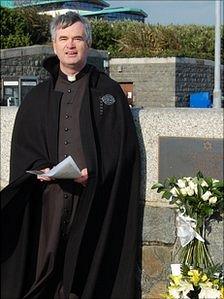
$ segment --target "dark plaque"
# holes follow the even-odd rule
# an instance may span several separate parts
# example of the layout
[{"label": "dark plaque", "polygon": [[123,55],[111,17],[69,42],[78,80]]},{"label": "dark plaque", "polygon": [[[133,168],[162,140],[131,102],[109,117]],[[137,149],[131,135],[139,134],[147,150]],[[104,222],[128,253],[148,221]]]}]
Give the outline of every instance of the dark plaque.
[{"label": "dark plaque", "polygon": [[205,176],[209,176],[218,179],[223,179],[223,139],[213,138],[199,138],[177,137],[159,137],[159,180],[162,181],[167,177],[174,176],[195,176],[198,171],[201,171]]}]

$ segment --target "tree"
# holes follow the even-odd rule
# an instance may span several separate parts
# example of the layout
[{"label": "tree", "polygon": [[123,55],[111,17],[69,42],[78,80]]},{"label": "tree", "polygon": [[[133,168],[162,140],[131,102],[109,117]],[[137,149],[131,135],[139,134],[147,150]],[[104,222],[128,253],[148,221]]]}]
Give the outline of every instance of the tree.
[{"label": "tree", "polygon": [[9,9],[1,7],[0,6],[1,26],[1,48],[9,48],[22,46],[26,46],[36,44],[42,44],[48,41],[50,36],[49,31],[49,25],[50,17],[45,15],[41,15],[37,14],[36,10],[32,9]]}]

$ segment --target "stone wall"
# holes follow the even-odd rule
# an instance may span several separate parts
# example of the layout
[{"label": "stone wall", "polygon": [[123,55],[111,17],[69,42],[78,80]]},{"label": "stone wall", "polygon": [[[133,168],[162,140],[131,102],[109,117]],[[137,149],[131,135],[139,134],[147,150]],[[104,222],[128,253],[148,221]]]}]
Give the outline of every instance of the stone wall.
[{"label": "stone wall", "polygon": [[[123,58],[109,59],[109,70],[107,66],[108,60],[108,55],[106,51],[99,51],[91,49],[88,59],[90,63],[98,65],[102,69],[106,67],[106,71],[110,74],[111,77],[120,83],[133,83],[133,104],[138,107],[172,107],[185,105],[191,92],[207,91],[212,95],[214,86],[214,61],[189,58],[181,58],[177,57],[163,58]],[[35,46],[1,50],[1,78],[18,78],[21,76],[37,76],[40,81],[44,80],[48,75],[46,71],[42,68],[42,63],[43,59],[53,54],[52,46],[45,46],[35,45]],[[222,77],[221,89],[224,90],[223,75]]]},{"label": "stone wall", "polygon": [[42,61],[47,57],[53,54],[52,46],[43,46],[35,45],[35,46],[15,48],[9,49],[5,49],[1,50],[1,79],[8,78],[17,78],[21,76],[37,76],[40,81],[45,80],[48,76],[47,72],[43,69],[42,65]]},{"label": "stone wall", "polygon": [[[151,186],[158,181],[160,157],[159,156],[159,137],[208,138],[217,138],[223,139],[223,111],[215,109],[166,108],[161,109],[155,108],[149,109],[134,109],[133,112],[141,147],[142,171],[141,202],[142,222],[142,250],[141,255],[142,277],[142,297],[146,299],[154,299],[161,298],[160,294],[164,293],[167,282],[167,278],[170,273],[170,264],[177,262],[177,253],[180,245],[176,233],[176,213],[174,209],[167,204],[167,200],[162,200],[160,195],[155,190],[151,190]],[[223,252],[223,233],[224,231],[223,222],[212,222],[212,233],[207,236],[210,251],[215,262],[220,263],[224,263]]]},{"label": "stone wall", "polygon": [[[4,79],[18,79],[22,76],[34,76],[38,77],[39,82],[45,80],[49,75],[47,71],[42,67],[43,60],[53,54],[53,50],[51,46],[43,45],[33,45],[35,46],[13,48],[11,49],[5,49],[1,50],[1,66],[0,71],[1,81]],[[101,51],[90,49],[88,57],[88,62],[95,65],[99,68],[108,72],[107,63],[108,65],[108,55],[106,51]],[[0,86],[2,89],[2,83]],[[1,99],[2,97],[2,91],[1,93]]]},{"label": "stone wall", "polygon": [[[167,282],[167,278],[170,273],[170,264],[177,261],[177,251],[179,247],[179,243],[176,233],[176,219],[175,210],[153,190],[151,190],[151,186],[158,180],[159,174],[159,137],[180,137],[185,138],[189,137],[200,138],[223,138],[223,111],[220,109],[206,109],[168,108],[161,109],[157,108],[149,109],[132,109],[139,139],[141,150],[142,169],[141,176],[141,198],[139,206],[139,229],[140,227],[139,237],[141,244],[141,250],[137,274],[142,283],[142,298],[153,299],[161,298],[160,294],[165,292]],[[12,128],[17,109],[16,107],[1,107],[1,175],[3,186],[7,184],[9,169],[9,161],[10,145]],[[223,222],[219,222],[213,221],[211,233],[207,236],[210,251],[215,262],[223,262]]]},{"label": "stone wall", "polygon": [[[110,60],[110,76],[118,82],[133,82],[134,104],[139,107],[174,107],[178,105],[181,106],[184,99],[188,99],[191,92],[207,91],[211,94],[213,93],[214,85],[214,62],[207,60],[188,58],[171,57],[171,58],[118,58]],[[222,76],[221,90],[224,90],[223,75]]]},{"label": "stone wall", "polygon": [[[214,62],[209,60],[196,59],[192,58],[176,58],[175,84],[176,96],[179,97],[183,97],[190,94],[191,92],[200,91],[207,91],[212,94],[214,87]],[[221,85],[221,89],[224,90],[224,86],[223,75],[221,77],[222,80]],[[223,65],[221,69],[223,73]]]},{"label": "stone wall", "polygon": [[111,59],[109,64],[110,74],[112,78],[120,83],[129,82],[133,82],[133,101],[134,105],[142,107],[175,107],[175,58],[117,58],[115,59]]}]

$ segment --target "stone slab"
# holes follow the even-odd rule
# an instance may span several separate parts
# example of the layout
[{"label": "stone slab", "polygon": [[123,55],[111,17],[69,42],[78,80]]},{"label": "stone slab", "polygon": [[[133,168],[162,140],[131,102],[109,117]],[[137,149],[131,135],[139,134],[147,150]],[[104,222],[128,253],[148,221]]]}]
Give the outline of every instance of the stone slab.
[{"label": "stone slab", "polygon": [[169,208],[158,208],[149,206],[145,206],[144,211],[143,223],[143,227],[142,238],[143,242],[152,242],[158,244],[174,244],[176,236],[175,235],[176,231],[175,222],[175,213],[173,209]]},{"label": "stone slab", "polygon": [[216,179],[223,179],[223,139],[213,138],[202,138],[180,137],[159,137],[159,180],[162,181],[166,178],[170,176],[195,176],[199,170],[206,176],[212,177]]},{"label": "stone slab", "polygon": [[224,264],[224,228],[223,221],[212,220],[211,223],[210,233],[207,233],[206,236],[206,241],[207,239],[209,246],[208,244],[209,251],[215,264],[219,263],[220,264]]}]

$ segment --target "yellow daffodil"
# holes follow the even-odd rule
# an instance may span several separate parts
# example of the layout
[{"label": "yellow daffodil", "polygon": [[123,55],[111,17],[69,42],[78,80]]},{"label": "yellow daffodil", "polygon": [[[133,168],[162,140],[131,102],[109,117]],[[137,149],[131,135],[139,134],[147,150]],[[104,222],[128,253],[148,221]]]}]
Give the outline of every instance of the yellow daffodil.
[{"label": "yellow daffodil", "polygon": [[161,294],[161,297],[165,299],[175,299],[172,295],[168,294]]},{"label": "yellow daffodil", "polygon": [[170,287],[172,286],[168,287],[169,295],[172,297],[170,298],[176,299],[180,298],[180,291],[179,287]]},{"label": "yellow daffodil", "polygon": [[220,299],[224,299],[224,286],[222,286],[220,291],[221,295],[220,293]]},{"label": "yellow daffodil", "polygon": [[198,270],[190,270],[189,272],[188,270],[188,274],[190,277],[190,282],[191,282],[196,286],[198,286],[199,282],[200,282],[201,276]]},{"label": "yellow daffodil", "polygon": [[205,274],[203,274],[201,278],[201,282],[203,282],[203,283],[207,281],[208,279],[207,275]]},{"label": "yellow daffodil", "polygon": [[182,275],[171,275],[170,277],[172,281],[171,284],[174,286],[179,286],[180,284],[181,279],[182,281]]}]

